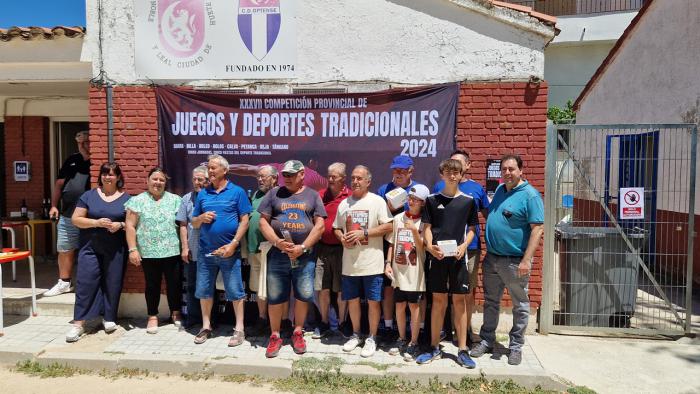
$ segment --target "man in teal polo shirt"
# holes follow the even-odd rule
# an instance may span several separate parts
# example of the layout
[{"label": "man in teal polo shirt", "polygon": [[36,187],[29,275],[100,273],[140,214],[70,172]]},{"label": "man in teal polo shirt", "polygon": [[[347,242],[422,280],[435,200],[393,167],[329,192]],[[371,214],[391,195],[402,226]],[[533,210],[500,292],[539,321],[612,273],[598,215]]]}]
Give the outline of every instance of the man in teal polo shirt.
[{"label": "man in teal polo shirt", "polygon": [[522,177],[523,160],[517,155],[505,155],[501,160],[501,170],[504,183],[498,187],[489,208],[485,236],[487,248],[487,255],[483,265],[484,309],[483,323],[480,333],[481,341],[470,353],[472,357],[479,357],[493,350],[500,311],[500,303],[504,288],[508,288],[513,304],[513,326],[510,332],[508,364],[517,365],[521,363],[525,332],[529,317],[529,308],[528,287],[533,257],[538,246],[543,232],[544,212],[543,203],[540,193]]}]

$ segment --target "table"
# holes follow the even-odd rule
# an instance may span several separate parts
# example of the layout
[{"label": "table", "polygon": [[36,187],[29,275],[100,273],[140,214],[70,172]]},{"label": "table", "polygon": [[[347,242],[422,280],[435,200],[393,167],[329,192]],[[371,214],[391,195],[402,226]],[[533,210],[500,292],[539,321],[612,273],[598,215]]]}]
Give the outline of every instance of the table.
[{"label": "table", "polygon": [[4,263],[13,262],[26,259],[29,261],[32,296],[32,301],[31,316],[37,316],[36,295],[34,260],[30,251],[22,251],[12,248],[3,248],[0,254],[0,336],[4,335],[3,307],[2,280],[2,266]]}]

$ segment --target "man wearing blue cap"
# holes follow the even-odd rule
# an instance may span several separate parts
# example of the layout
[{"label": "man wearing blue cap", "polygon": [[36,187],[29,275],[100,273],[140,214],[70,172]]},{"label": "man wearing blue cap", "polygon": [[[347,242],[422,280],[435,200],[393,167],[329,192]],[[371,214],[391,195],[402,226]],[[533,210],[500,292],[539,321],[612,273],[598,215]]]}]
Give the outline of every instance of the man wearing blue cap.
[{"label": "man wearing blue cap", "polygon": [[[392,215],[396,215],[408,209],[407,203],[397,207],[393,207],[387,199],[386,194],[397,188],[403,188],[408,195],[411,188],[419,183],[411,179],[414,172],[414,165],[413,161],[409,156],[403,155],[398,155],[393,158],[390,168],[392,172],[392,178],[391,182],[381,185],[376,193],[386,201]],[[384,329],[381,336],[386,337],[392,329],[393,325],[394,305],[393,289],[391,285],[391,280],[385,276],[384,283],[384,296],[382,302],[382,307],[384,318]],[[389,247],[388,242],[384,242],[385,259]]]}]

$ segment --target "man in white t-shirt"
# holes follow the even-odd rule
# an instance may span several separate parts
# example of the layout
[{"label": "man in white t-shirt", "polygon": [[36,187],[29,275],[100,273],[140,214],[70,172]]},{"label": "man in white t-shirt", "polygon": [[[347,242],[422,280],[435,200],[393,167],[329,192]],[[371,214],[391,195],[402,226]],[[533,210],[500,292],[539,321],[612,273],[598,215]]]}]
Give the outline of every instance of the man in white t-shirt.
[{"label": "man in white t-shirt", "polygon": [[343,246],[342,273],[341,287],[343,299],[348,302],[348,308],[353,328],[353,334],[343,346],[343,351],[350,352],[360,345],[360,326],[361,316],[360,297],[364,296],[368,301],[369,335],[366,339],[361,353],[362,357],[370,357],[376,350],[376,337],[380,316],[380,303],[382,298],[384,265],[383,236],[392,230],[392,219],[385,201],[379,196],[369,191],[372,175],[368,168],[360,165],[355,167],[351,175],[351,183],[352,195],[340,203],[333,226],[336,237],[340,240]]}]

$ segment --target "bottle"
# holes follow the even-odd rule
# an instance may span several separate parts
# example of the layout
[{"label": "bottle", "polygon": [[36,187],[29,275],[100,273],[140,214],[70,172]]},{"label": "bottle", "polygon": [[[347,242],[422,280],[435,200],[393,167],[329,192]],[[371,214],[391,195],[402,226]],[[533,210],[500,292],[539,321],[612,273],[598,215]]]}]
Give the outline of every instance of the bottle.
[{"label": "bottle", "polygon": [[43,198],[42,209],[42,219],[47,220],[45,219],[49,219],[50,205],[50,200],[49,198],[45,198],[44,200]]},{"label": "bottle", "polygon": [[27,218],[27,211],[28,211],[25,198],[24,200],[23,198],[20,208],[21,217],[23,218]]}]

